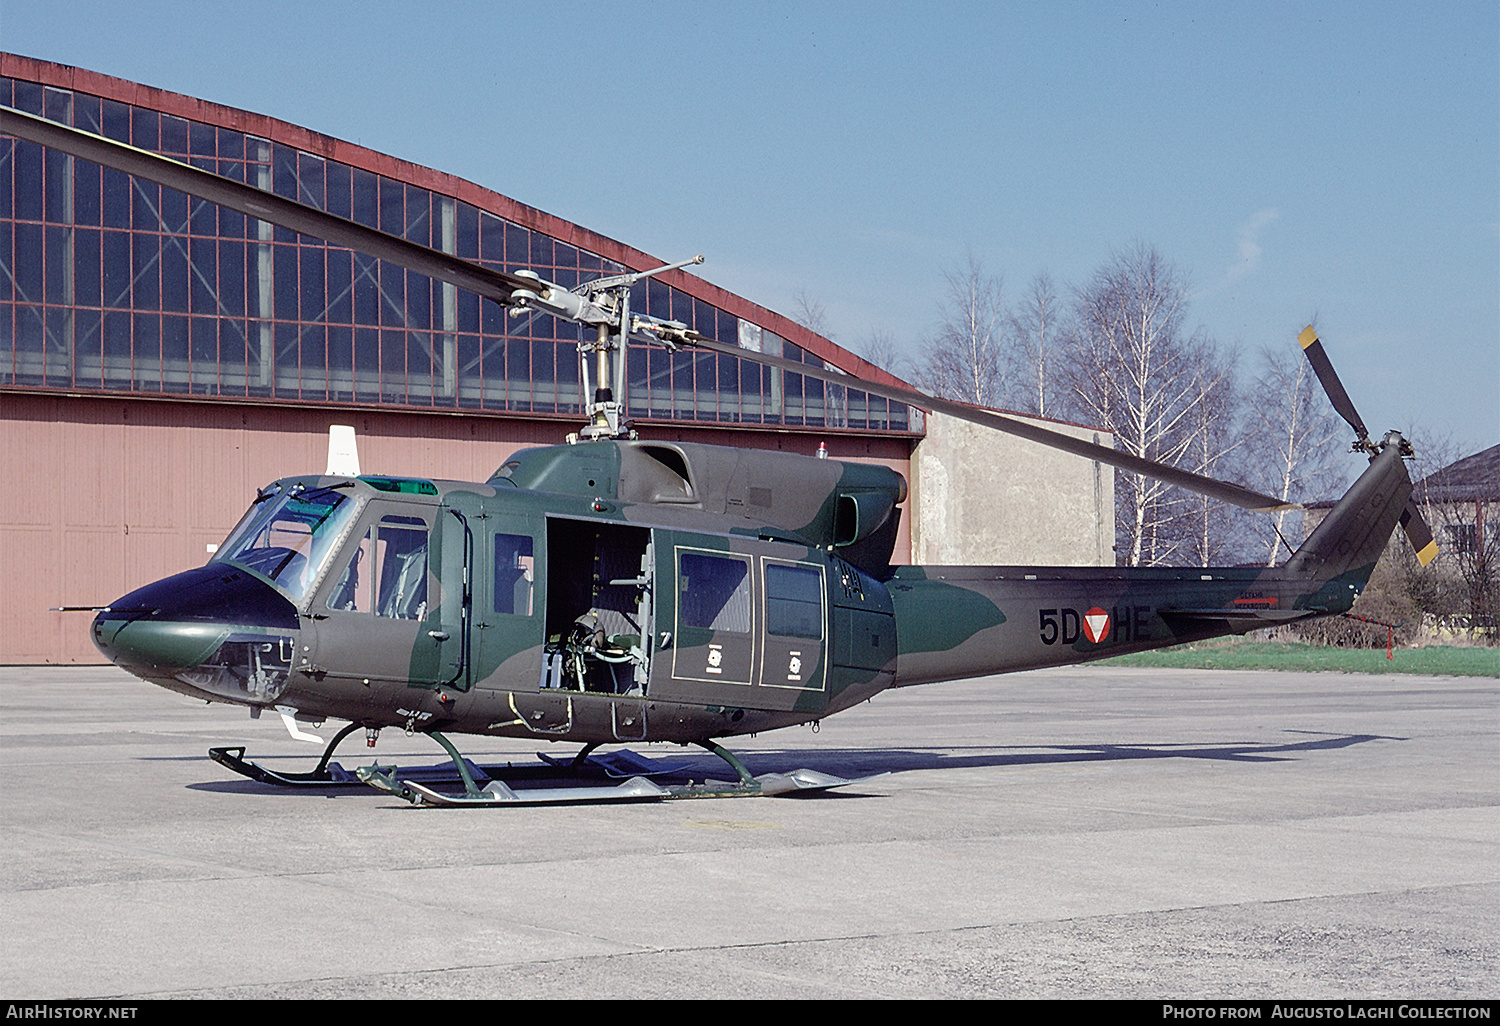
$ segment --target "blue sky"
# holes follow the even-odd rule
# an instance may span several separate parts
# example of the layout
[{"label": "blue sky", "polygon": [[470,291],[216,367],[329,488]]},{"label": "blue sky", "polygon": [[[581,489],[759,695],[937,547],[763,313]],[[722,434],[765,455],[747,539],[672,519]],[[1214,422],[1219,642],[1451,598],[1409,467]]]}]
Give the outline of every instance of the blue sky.
[{"label": "blue sky", "polygon": [[1081,283],[1114,252],[1142,242],[1159,248],[1193,283],[1189,322],[1241,351],[1249,368],[1262,345],[1288,346],[1312,318],[1372,432],[1394,427],[1446,434],[1465,452],[1500,442],[1500,6],[1493,3],[680,3],[101,3],[0,0],[0,48],[103,72],[283,119],[457,175],[670,260],[706,253],[702,277],[787,314],[799,290],[824,306],[833,338],[852,349],[872,331],[887,331],[914,351],[937,321],[944,274],[972,252],[1005,279],[1011,300],[1043,268],[1061,283]]}]

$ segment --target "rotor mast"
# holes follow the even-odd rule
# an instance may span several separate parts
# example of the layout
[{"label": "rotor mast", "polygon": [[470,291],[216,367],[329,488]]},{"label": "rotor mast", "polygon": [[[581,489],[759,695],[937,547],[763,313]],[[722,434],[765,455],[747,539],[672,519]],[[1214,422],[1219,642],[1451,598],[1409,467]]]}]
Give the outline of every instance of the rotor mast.
[{"label": "rotor mast", "polygon": [[535,283],[536,288],[520,289],[511,294],[510,316],[522,316],[527,312],[551,314],[593,328],[593,339],[579,342],[580,368],[588,422],[575,438],[590,440],[628,438],[632,430],[626,415],[627,366],[626,353],[629,336],[639,330],[654,338],[691,333],[683,323],[633,315],[630,309],[630,289],[637,281],[705,261],[701,254],[689,259],[648,270],[605,277],[582,283],[574,290],[565,289],[527,270],[515,273]]}]

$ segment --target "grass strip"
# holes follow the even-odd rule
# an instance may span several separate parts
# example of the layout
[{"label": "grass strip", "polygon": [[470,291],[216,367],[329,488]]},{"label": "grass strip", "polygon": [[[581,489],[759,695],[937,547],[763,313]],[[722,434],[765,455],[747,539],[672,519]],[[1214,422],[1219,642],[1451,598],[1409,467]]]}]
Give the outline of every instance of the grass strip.
[{"label": "grass strip", "polygon": [[1432,645],[1396,649],[1389,660],[1384,649],[1351,649],[1297,642],[1271,642],[1235,640],[1204,642],[1101,660],[1100,665],[1177,668],[1307,671],[1327,671],[1377,674],[1396,673],[1432,675],[1500,677],[1500,648]]}]

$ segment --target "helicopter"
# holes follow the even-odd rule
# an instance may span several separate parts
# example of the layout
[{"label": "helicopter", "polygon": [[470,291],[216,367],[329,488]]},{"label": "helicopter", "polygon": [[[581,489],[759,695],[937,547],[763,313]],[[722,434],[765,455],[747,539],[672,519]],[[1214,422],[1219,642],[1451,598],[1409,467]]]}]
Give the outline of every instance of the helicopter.
[{"label": "helicopter", "polygon": [[[905,479],[889,468],[786,453],[637,438],[626,416],[626,345],[636,343],[718,352],[946,414],[1259,512],[1290,508],[1285,501],[965,404],[721,343],[678,323],[631,311],[631,285],[704,258],[562,286],[529,271],[500,272],[144,150],[3,107],[0,130],[468,289],[520,316],[551,315],[589,328],[579,349],[587,422],[568,444],[520,450],[483,483],[361,473],[350,433],[333,438],[326,472],[285,478],[265,486],[207,564],[144,586],[95,611],[91,639],[105,658],[144,680],[195,698],[278,712],[296,737],[301,723],[347,720],[310,773],[280,773],[245,759],[242,746],[210,749],[216,763],[262,782],[295,787],[348,783],[350,776],[329,761],[340,742],[362,727],[369,745],[387,727],[428,735],[447,752],[464,790],[455,795],[376,763],[353,776],[415,804],[468,806],[810,793],[854,783],[808,770],[755,777],[719,740],[819,721],[894,688],[1080,662],[1348,612],[1399,522],[1425,565],[1437,554],[1430,531],[1410,499],[1409,443],[1395,430],[1373,442],[1311,326],[1298,341],[1370,466],[1283,565],[1257,568],[1170,568],[892,565]],[[604,766],[612,787],[536,786],[480,770],[461,755],[449,734],[565,741],[584,746],[561,770],[580,778]],[[723,759],[736,779],[662,786],[634,753],[594,754],[600,747],[652,742],[699,746]]]}]

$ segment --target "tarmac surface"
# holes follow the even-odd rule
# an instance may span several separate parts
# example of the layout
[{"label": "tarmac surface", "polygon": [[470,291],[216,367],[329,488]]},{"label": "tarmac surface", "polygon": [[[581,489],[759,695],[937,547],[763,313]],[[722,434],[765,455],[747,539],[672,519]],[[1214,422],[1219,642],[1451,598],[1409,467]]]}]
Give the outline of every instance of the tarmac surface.
[{"label": "tarmac surface", "polygon": [[[824,724],[730,742],[754,773],[807,767],[848,777],[890,774],[826,797],[460,810],[420,809],[365,787],[295,793],[238,778],[205,757],[210,745],[247,744],[247,757],[290,772],[310,768],[320,748],[292,740],[276,717],[194,702],[104,667],[0,667],[0,998],[437,998],[884,998],[950,997],[1301,998],[1495,998],[1500,981],[1500,679],[1073,667],[889,692]],[[372,753],[354,736],[334,758],[344,765],[441,763],[435,743],[387,729]],[[455,737],[479,763],[573,754],[573,746]],[[696,750],[642,745],[642,755],[692,757],[717,776],[721,762]]]}]

